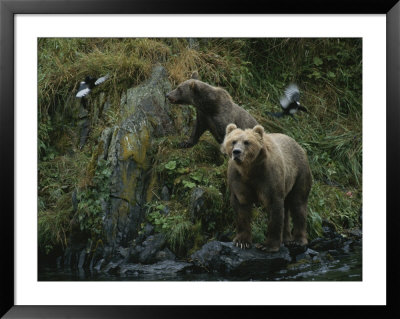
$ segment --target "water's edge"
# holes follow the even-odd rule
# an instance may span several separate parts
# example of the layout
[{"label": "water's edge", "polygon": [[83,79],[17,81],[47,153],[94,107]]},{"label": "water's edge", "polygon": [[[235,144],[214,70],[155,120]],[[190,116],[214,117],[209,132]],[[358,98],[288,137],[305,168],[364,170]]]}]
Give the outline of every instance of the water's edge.
[{"label": "water's edge", "polygon": [[349,249],[328,250],[319,254],[318,258],[314,258],[310,260],[304,259],[300,259],[294,263],[290,263],[285,269],[281,269],[268,275],[259,275],[256,273],[246,275],[236,276],[225,275],[215,272],[198,273],[191,271],[186,271],[182,273],[164,274],[133,274],[127,275],[113,274],[82,269],[72,269],[68,267],[63,268],[49,265],[44,265],[39,268],[38,275],[38,281],[362,281],[362,247],[361,241]]}]

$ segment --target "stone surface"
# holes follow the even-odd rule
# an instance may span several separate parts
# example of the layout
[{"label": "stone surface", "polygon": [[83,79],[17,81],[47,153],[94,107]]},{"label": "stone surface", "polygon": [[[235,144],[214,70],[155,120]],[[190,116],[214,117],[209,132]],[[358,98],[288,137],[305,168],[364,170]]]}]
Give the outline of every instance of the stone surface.
[{"label": "stone surface", "polygon": [[267,253],[255,248],[247,249],[241,249],[237,247],[232,243],[228,243],[216,241],[213,241],[206,244],[198,251],[191,255],[191,259],[198,270],[211,271],[216,271],[225,274],[236,275],[240,275],[256,273],[257,275],[264,274],[268,274],[277,270],[285,267],[291,260],[288,248],[282,247],[280,251],[276,253]]},{"label": "stone surface", "polygon": [[200,220],[201,218],[202,212],[204,209],[204,204],[205,200],[204,196],[205,192],[202,188],[198,187],[197,187],[193,189],[191,197],[191,208],[190,213],[192,221]]},{"label": "stone surface", "polygon": [[[153,196],[148,187],[154,180],[151,169],[151,159],[147,156],[153,139],[175,132],[174,122],[171,116],[170,105],[165,98],[165,94],[172,89],[165,69],[158,65],[153,71],[149,79],[140,85],[127,90],[123,95],[121,99],[119,122],[115,126],[104,129],[98,141],[97,148],[97,162],[106,161],[111,172],[109,191],[109,199],[101,201],[103,224],[103,229],[102,248],[94,252],[83,253],[82,250],[90,238],[89,234],[82,236],[79,231],[71,234],[70,244],[64,256],[64,263],[76,268],[98,266],[100,260],[104,259],[100,267],[108,267],[109,263],[114,263],[122,258],[120,251],[132,246],[144,221],[145,205]],[[104,94],[91,102],[95,110],[91,125],[95,125],[108,103],[108,99]],[[139,258],[140,262],[156,261],[155,255],[160,249],[152,253],[148,252],[149,247],[143,246],[143,251]],[[85,128],[89,120],[87,112],[78,104],[82,112],[77,117],[81,127]],[[76,198],[72,198],[75,209],[79,204]],[[150,234],[145,234],[143,240]],[[112,270],[115,266],[110,266]]]},{"label": "stone surface", "polygon": [[165,201],[169,201],[170,199],[170,192],[167,186],[164,185],[162,188],[161,193],[161,200]]},{"label": "stone surface", "polygon": [[104,218],[104,230],[106,238],[106,244],[112,247],[114,252],[119,246],[128,247],[137,236],[144,217],[144,204],[153,196],[146,191],[152,179],[149,161],[147,154],[150,147],[152,138],[165,135],[173,131],[173,123],[170,117],[168,104],[165,99],[165,95],[171,88],[165,69],[160,67],[155,67],[150,78],[142,84],[128,90],[121,99],[121,116],[122,120],[116,127],[104,129],[99,141],[99,159],[105,159],[110,163],[112,171],[110,190],[110,201],[105,205]]},{"label": "stone surface", "polygon": [[164,279],[169,276],[183,272],[190,269],[193,265],[189,263],[184,262],[180,262],[169,260],[165,260],[151,265],[129,264],[123,265],[120,269],[120,274],[127,276],[140,276],[145,279],[147,275],[151,280]]}]

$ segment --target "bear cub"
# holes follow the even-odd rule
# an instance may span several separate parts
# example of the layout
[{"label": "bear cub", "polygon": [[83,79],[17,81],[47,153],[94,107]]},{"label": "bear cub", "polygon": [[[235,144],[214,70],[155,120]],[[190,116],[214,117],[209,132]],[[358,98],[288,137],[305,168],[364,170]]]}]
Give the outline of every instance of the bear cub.
[{"label": "bear cub", "polygon": [[197,72],[194,72],[189,80],[183,82],[174,90],[165,95],[172,104],[189,104],[194,106],[196,110],[196,123],[190,137],[187,141],[180,144],[180,147],[187,148],[194,146],[205,131],[208,129],[220,145],[223,141],[226,127],[229,123],[234,123],[239,127],[243,129],[247,128],[251,128],[257,125],[257,121],[245,110],[233,102],[231,97],[228,92],[221,88],[212,86],[199,80]]},{"label": "bear cub", "polygon": [[[253,203],[260,202],[269,210],[269,220],[267,234],[263,249],[270,252],[275,252],[279,250],[282,243],[288,244],[307,245],[306,223],[308,198],[312,183],[312,176],[305,151],[291,138],[283,134],[265,134],[263,126],[257,125],[251,129],[240,130],[235,124],[229,124],[226,129],[226,135],[221,148],[222,152],[229,156],[228,169],[228,183],[230,191],[230,202],[237,217],[237,233],[233,243],[242,248],[248,248],[251,244],[251,214]],[[291,215],[293,226],[293,233],[290,228],[289,215]]]}]

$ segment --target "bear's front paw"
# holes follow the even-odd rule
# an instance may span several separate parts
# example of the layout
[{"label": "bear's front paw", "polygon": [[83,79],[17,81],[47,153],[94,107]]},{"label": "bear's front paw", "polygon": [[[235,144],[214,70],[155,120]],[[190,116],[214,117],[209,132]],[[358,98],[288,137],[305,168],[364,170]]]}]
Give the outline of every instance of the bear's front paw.
[{"label": "bear's front paw", "polygon": [[307,250],[307,245],[301,245],[299,242],[295,241],[292,241],[285,243],[285,245],[289,250],[292,255],[297,255],[303,253]]},{"label": "bear's front paw", "polygon": [[275,240],[273,240],[267,239],[261,249],[264,251],[269,252],[278,252],[280,249],[281,243],[279,241]]},{"label": "bear's front paw", "polygon": [[240,248],[243,249],[251,248],[251,237],[249,234],[245,233],[240,233],[242,234],[238,234],[233,240],[233,242],[235,246]]}]

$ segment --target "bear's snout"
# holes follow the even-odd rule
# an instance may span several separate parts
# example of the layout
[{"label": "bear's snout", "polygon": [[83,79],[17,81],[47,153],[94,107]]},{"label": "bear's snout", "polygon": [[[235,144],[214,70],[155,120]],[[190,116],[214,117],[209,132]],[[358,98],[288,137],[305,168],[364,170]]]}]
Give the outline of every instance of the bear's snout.
[{"label": "bear's snout", "polygon": [[233,152],[234,155],[238,155],[241,154],[241,150],[239,149],[234,149]]},{"label": "bear's snout", "polygon": [[241,160],[240,155],[241,157],[242,151],[243,150],[239,149],[235,148],[237,149],[233,149],[232,154],[232,156],[235,161],[239,161],[240,162]]},{"label": "bear's snout", "polygon": [[175,103],[177,101],[172,97],[171,93],[173,92],[170,92],[165,95],[165,96],[171,103]]}]

